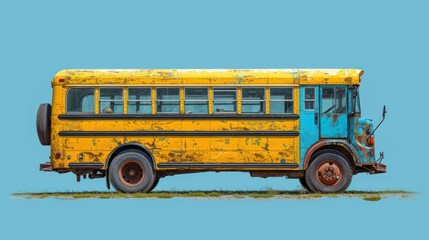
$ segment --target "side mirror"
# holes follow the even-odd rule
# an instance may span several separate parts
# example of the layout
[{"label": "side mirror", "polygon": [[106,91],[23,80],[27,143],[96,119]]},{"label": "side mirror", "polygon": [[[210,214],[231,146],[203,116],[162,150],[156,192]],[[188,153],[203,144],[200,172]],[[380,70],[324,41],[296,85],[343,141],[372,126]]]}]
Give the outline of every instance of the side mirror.
[{"label": "side mirror", "polygon": [[384,119],[387,112],[386,109],[386,105],[384,105],[383,109],[382,118]]},{"label": "side mirror", "polygon": [[386,106],[384,105],[383,109],[382,118],[381,122],[380,122],[368,137],[368,138],[372,136],[378,128],[383,122],[385,120],[385,116],[387,112],[386,110]]}]

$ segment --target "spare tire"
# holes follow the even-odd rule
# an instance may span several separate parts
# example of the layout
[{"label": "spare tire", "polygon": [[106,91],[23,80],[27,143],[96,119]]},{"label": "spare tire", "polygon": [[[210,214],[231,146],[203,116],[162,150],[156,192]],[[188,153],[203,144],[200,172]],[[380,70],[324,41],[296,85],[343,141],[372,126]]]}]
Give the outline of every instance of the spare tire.
[{"label": "spare tire", "polygon": [[39,140],[42,145],[46,146],[50,145],[51,139],[50,140],[51,126],[51,105],[47,103],[44,103],[39,106],[37,113],[36,125],[37,127],[37,132]]}]

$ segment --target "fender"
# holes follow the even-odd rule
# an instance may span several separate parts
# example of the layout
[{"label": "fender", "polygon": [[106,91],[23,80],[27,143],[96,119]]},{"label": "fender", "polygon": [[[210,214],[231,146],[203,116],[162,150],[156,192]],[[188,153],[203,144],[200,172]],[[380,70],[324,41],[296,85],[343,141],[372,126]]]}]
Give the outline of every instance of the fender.
[{"label": "fender", "polygon": [[304,158],[303,170],[307,169],[311,159],[311,157],[313,153],[322,148],[327,149],[329,149],[329,146],[338,147],[342,148],[350,153],[356,166],[361,166],[358,153],[354,146],[345,140],[337,139],[330,139],[328,140],[321,140],[312,145],[307,151]]},{"label": "fender", "polygon": [[110,164],[114,157],[112,156],[115,156],[121,152],[125,150],[134,149],[138,150],[142,150],[142,151],[150,156],[152,166],[155,172],[156,163],[153,155],[149,149],[145,146],[137,142],[128,142],[130,143],[125,143],[118,146],[109,154],[106,160],[106,185],[108,189],[110,189],[109,172],[108,170],[110,166]]}]

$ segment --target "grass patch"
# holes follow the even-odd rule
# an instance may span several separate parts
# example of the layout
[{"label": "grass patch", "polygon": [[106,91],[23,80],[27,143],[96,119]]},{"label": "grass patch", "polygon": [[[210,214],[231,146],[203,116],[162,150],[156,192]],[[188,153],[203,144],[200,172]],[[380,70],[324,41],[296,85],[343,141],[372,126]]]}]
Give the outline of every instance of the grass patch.
[{"label": "grass patch", "polygon": [[28,199],[43,199],[47,198],[66,199],[159,199],[182,198],[207,199],[241,199],[245,198],[258,199],[309,199],[332,198],[342,197],[355,198],[360,198],[367,201],[378,201],[390,197],[394,197],[402,199],[410,199],[415,197],[416,193],[402,190],[368,191],[347,191],[343,193],[333,194],[311,193],[302,190],[290,191],[281,191],[272,189],[268,189],[263,191],[175,191],[154,191],[150,193],[135,193],[103,192],[25,192],[12,194],[13,197]]},{"label": "grass patch", "polygon": [[370,201],[378,201],[382,199],[380,195],[376,195],[372,196],[365,196],[364,195],[363,200]]}]

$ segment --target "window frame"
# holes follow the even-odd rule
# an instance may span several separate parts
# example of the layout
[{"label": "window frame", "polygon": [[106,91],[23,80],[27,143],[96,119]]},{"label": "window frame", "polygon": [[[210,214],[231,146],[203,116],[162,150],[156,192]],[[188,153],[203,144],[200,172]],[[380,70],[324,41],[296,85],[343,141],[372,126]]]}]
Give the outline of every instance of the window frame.
[{"label": "window frame", "polygon": [[[209,87],[202,87],[197,86],[193,87],[184,87],[184,95],[183,99],[184,105],[184,114],[209,114],[209,104],[210,100],[209,93]],[[207,100],[186,100],[186,89],[206,89],[207,91]],[[207,112],[205,113],[191,113],[193,112],[188,113],[186,110],[186,103],[189,102],[203,102],[207,103]]]},{"label": "window frame", "polygon": [[[181,87],[155,87],[155,94],[156,92],[155,101],[155,113],[158,114],[181,114],[181,98],[180,93]],[[178,89],[178,100],[159,100],[158,97],[158,89],[167,89],[169,88]],[[158,102],[178,102],[178,111],[176,112],[159,112],[158,109]]]},{"label": "window frame", "polygon": [[[81,87],[69,87],[66,92],[65,103],[65,114],[72,114],[70,115],[77,114],[95,114],[96,112],[96,88],[94,87],[87,87],[83,86]],[[89,112],[85,112],[81,111],[81,112],[72,111],[68,111],[68,105],[69,91],[73,89],[92,89],[93,91],[93,111]],[[83,99],[82,97],[81,101],[81,103]]]},{"label": "window frame", "polygon": [[[229,87],[217,86],[212,88],[213,96],[212,98],[213,114],[238,114],[238,88],[236,87]],[[232,89],[230,90],[223,90],[223,92],[235,92],[235,99],[231,101],[224,100],[222,101],[215,101],[215,92],[220,90],[215,90],[220,88],[227,89]],[[215,104],[218,103],[231,103],[229,102],[233,102],[235,107],[235,111],[231,112],[219,112],[215,111]]]},{"label": "window frame", "polygon": [[[270,114],[294,114],[295,110],[294,109],[294,88],[292,87],[280,87],[274,86],[276,87],[269,87],[270,100],[269,102],[270,110]],[[272,113],[271,109],[271,103],[273,102],[291,102],[292,104],[292,112],[290,113],[285,112],[283,113]],[[280,89],[278,88],[283,89],[290,89],[292,94],[291,95],[292,98],[291,99],[287,99],[281,100],[277,99],[273,100],[272,97],[271,90],[274,89]]]},{"label": "window frame", "polygon": [[[241,113],[244,114],[265,114],[266,112],[266,88],[264,87],[252,87],[254,86],[249,87],[245,86],[247,87],[241,87]],[[263,99],[261,100],[244,100],[243,95],[243,90],[245,89],[262,89],[263,95]],[[243,103],[245,103],[245,102],[249,103],[250,102],[255,102],[263,103],[263,108],[262,112],[244,112],[243,109]]]},{"label": "window frame", "polygon": [[[132,114],[130,115],[137,114],[152,114],[152,107],[153,109],[152,102],[153,97],[152,94],[152,87],[127,87],[127,114]],[[148,89],[149,91],[149,95],[150,99],[148,100],[130,100],[130,89]],[[130,102],[136,103],[140,103],[144,102],[143,103],[147,102],[150,107],[150,109],[149,113],[137,113],[137,104],[136,105],[136,113],[130,113],[129,110]]]}]

